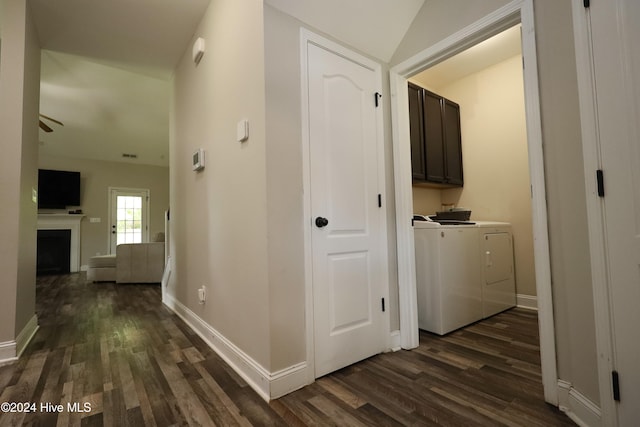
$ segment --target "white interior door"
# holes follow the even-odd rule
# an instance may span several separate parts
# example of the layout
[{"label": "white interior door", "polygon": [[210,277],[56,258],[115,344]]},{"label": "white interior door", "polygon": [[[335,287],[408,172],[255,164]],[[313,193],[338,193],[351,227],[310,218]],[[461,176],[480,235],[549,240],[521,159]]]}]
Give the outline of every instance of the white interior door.
[{"label": "white interior door", "polygon": [[116,254],[116,245],[124,243],[140,243],[148,241],[148,216],[149,190],[143,189],[129,189],[109,188],[110,206],[110,222],[109,226],[110,236],[110,254]]},{"label": "white interior door", "polygon": [[309,151],[312,227],[312,264],[315,364],[315,376],[318,377],[383,351],[386,346],[385,330],[388,335],[388,317],[383,311],[383,299],[388,291],[385,219],[384,209],[379,206],[382,157],[378,122],[381,118],[375,101],[379,89],[380,70],[369,68],[326,49],[310,43],[308,47]]},{"label": "white interior door", "polygon": [[591,22],[597,125],[601,164],[604,175],[604,187],[603,208],[605,248],[609,287],[609,303],[613,348],[613,368],[619,375],[619,401],[616,405],[620,426],[638,425],[640,418],[640,370],[637,365],[640,358],[640,334],[637,329],[640,324],[640,224],[640,51],[637,44],[640,39],[640,2],[636,0],[610,0],[606,1],[592,1],[589,12]]}]

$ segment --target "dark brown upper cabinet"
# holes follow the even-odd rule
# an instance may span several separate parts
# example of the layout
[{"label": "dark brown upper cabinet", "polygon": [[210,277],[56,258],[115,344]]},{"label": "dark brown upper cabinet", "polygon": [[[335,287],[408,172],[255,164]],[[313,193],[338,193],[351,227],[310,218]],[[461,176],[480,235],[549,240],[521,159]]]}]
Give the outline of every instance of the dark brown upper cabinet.
[{"label": "dark brown upper cabinet", "polygon": [[409,82],[408,88],[409,100],[412,176],[415,183],[430,183],[442,186],[463,186],[463,177],[459,105],[443,97]]}]

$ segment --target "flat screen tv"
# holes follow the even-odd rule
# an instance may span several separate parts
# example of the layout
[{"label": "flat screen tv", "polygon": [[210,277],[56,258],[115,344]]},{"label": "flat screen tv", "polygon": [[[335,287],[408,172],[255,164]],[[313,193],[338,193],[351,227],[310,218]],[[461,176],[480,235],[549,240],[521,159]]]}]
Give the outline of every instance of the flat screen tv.
[{"label": "flat screen tv", "polygon": [[69,206],[80,206],[80,172],[39,169],[38,174],[38,208],[43,209],[63,209]]}]

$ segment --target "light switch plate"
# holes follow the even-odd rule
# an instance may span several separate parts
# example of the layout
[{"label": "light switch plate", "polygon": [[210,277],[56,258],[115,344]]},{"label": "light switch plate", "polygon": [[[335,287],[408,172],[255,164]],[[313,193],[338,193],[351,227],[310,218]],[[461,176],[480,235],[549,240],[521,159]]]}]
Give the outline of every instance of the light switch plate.
[{"label": "light switch plate", "polygon": [[238,142],[242,142],[246,141],[249,137],[249,123],[247,119],[241,119],[237,124],[237,140]]},{"label": "light switch plate", "polygon": [[205,41],[202,37],[198,37],[194,43],[192,50],[192,55],[193,61],[197,64],[199,63],[205,51]]}]

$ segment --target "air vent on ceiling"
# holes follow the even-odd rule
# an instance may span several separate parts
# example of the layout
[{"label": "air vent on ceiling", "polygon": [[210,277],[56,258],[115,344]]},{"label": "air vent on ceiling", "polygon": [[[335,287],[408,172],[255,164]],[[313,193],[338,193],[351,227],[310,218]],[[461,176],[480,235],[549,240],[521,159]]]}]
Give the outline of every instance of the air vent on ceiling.
[{"label": "air vent on ceiling", "polygon": [[134,154],[124,153],[123,152],[122,157],[127,158],[132,158],[134,159],[138,157],[137,154]]}]

